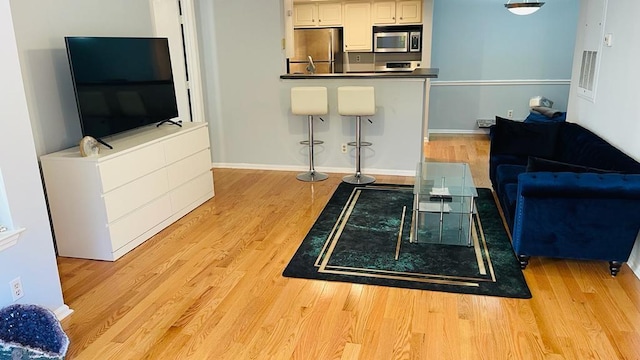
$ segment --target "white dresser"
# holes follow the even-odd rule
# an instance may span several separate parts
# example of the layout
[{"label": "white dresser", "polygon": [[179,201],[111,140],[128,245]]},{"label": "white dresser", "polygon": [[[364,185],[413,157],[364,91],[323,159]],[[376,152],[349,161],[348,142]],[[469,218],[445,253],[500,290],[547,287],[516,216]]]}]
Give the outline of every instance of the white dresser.
[{"label": "white dresser", "polygon": [[184,123],[182,128],[166,124],[159,127],[152,126],[134,130],[105,139],[114,149],[109,149],[101,145],[100,155],[92,157],[81,157],[78,147],[72,148],[42,156],[41,163],[57,249],[60,256],[114,261],[119,258],[209,199],[214,196],[208,129],[206,123]]}]

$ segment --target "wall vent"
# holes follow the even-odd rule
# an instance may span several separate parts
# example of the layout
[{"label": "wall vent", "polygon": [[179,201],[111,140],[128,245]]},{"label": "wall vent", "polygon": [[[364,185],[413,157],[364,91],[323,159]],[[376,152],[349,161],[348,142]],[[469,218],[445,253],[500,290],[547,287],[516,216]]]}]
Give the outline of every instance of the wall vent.
[{"label": "wall vent", "polygon": [[582,98],[595,103],[596,93],[598,85],[598,75],[600,63],[602,59],[602,47],[603,43],[606,14],[608,0],[588,0],[584,5],[584,22],[580,24],[582,28],[582,59],[579,77],[577,87],[577,95]]},{"label": "wall vent", "polygon": [[583,51],[579,83],[579,87],[587,91],[593,91],[594,87],[594,82],[596,71],[597,51]]}]

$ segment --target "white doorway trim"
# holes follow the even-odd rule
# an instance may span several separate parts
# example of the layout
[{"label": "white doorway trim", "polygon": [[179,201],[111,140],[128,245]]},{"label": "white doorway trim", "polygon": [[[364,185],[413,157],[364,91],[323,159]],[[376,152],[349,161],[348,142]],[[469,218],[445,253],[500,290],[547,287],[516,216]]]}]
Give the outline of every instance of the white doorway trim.
[{"label": "white doorway trim", "polygon": [[205,122],[206,120],[204,103],[205,101],[198,43],[197,20],[195,6],[195,0],[177,0],[181,2],[182,14],[182,21],[184,32],[184,43],[186,56],[186,60],[189,74],[189,81],[188,85],[190,90],[191,99],[192,121],[197,122]]},{"label": "white doorway trim", "polygon": [[196,25],[194,0],[149,0],[155,36],[168,38],[169,42],[176,96],[178,105],[179,119],[184,121],[205,122],[204,104],[204,97],[201,74]]}]

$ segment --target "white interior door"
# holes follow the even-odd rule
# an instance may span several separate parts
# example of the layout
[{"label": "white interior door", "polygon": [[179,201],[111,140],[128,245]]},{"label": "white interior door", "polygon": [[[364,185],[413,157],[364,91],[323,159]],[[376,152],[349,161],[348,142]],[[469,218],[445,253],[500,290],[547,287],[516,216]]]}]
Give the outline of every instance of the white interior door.
[{"label": "white interior door", "polygon": [[185,121],[204,122],[204,99],[199,60],[194,5],[193,0],[149,0],[153,18],[155,35],[161,37],[167,37],[169,41],[171,60],[180,120]]}]

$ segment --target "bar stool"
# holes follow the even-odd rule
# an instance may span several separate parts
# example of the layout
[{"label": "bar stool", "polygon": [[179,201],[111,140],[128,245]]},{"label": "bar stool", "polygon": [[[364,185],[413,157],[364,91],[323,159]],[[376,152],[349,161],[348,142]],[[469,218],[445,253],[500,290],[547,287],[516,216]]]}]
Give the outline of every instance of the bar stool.
[{"label": "bar stool", "polygon": [[[318,145],[324,142],[319,140],[314,140],[313,119],[313,115],[323,115],[328,113],[327,87],[293,87],[291,90],[291,109],[293,114],[298,115],[307,115],[308,119],[308,140],[300,141],[300,144],[308,145],[309,153],[309,171],[297,175],[298,180],[310,182],[321,181],[328,178],[327,174],[315,171],[314,164],[314,145]],[[324,121],[321,117],[320,120]]]},{"label": "bar stool", "polygon": [[338,113],[341,115],[352,116],[356,116],[356,127],[355,131],[356,141],[347,143],[351,146],[355,146],[356,152],[355,161],[356,165],[355,174],[343,177],[342,181],[352,184],[367,184],[375,182],[375,178],[361,173],[361,146],[371,146],[373,143],[361,141],[361,125],[362,121],[361,116],[375,115],[375,98],[374,87],[345,86],[338,88]]}]

